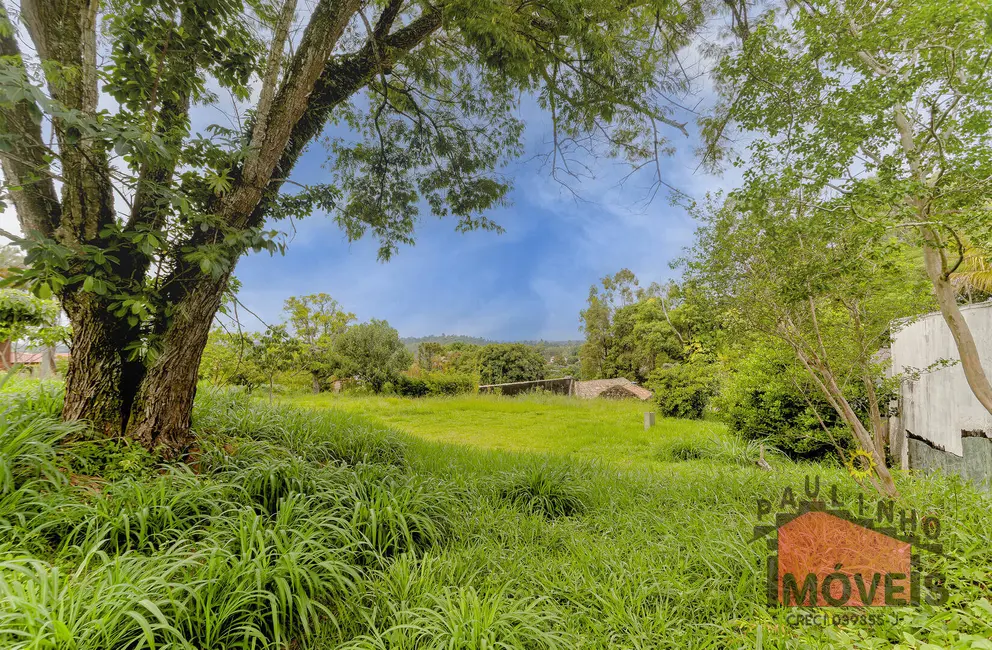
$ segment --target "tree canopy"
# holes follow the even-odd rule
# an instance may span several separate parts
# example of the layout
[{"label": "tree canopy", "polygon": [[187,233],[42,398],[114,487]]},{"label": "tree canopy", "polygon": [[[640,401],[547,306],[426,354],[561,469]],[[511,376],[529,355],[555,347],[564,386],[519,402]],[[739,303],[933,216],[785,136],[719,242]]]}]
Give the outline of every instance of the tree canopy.
[{"label": "tree canopy", "polygon": [[743,190],[755,201],[786,193],[800,198],[824,220],[837,223],[830,214],[900,232],[902,237],[920,248],[937,303],[956,342],[966,377],[978,400],[992,412],[992,386],[981,365],[975,339],[957,304],[955,274],[966,271],[964,241],[989,242],[992,177],[992,86],[990,76],[992,26],[988,4],[979,0],[896,2],[878,0],[856,3],[805,0],[794,3],[769,3],[756,15],[735,21],[734,40],[715,52],[719,61],[714,76],[723,101],[716,113],[703,121],[709,162],[715,162],[724,150],[726,129],[734,124],[751,134]]},{"label": "tree canopy", "polygon": [[[275,224],[325,210],[351,239],[373,234],[384,259],[412,240],[422,205],[435,215],[454,217],[457,230],[499,229],[485,211],[505,201],[510,184],[500,166],[521,152],[522,125],[516,112],[521,96],[533,97],[554,123],[549,165],[554,176],[574,174],[575,156],[605,153],[642,165],[670,149],[664,133],[685,133],[670,96],[690,83],[677,58],[704,17],[701,1],[644,0],[620,4],[595,0],[554,0],[550,3],[384,0],[363,4],[350,0],[319,0],[298,11],[295,0],[108,0],[23,0],[19,15],[0,7],[0,163],[23,233],[30,266],[14,277],[41,297],[58,296],[76,333],[66,384],[65,419],[87,418],[109,435],[125,435],[174,456],[190,442],[188,427],[199,361],[229,277],[239,257],[248,250],[281,250]],[[326,177],[302,186],[289,178],[301,156],[331,122],[348,125],[350,136],[327,139]],[[220,123],[201,125],[202,105],[226,115]],[[33,42],[29,57],[21,51],[20,32]]]}]

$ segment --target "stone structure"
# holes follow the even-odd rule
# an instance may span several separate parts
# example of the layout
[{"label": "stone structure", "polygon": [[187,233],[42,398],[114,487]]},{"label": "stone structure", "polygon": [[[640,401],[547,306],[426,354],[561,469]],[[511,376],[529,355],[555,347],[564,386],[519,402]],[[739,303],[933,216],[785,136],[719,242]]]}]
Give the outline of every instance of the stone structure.
[{"label": "stone structure", "polygon": [[[894,327],[892,351],[892,373],[902,377],[899,393],[897,415],[890,423],[890,445],[899,467],[932,471],[938,469],[959,474],[968,480],[988,488],[992,481],[992,415],[978,402],[967,383],[952,336],[941,314],[933,313],[914,320],[898,324]],[[986,372],[992,374],[992,302],[962,307],[962,311],[976,340]]]},{"label": "stone structure", "polygon": [[606,379],[576,382],[575,394],[579,397],[589,399],[598,397],[616,399],[624,399],[635,398],[643,401],[651,398],[653,394],[650,390],[637,385],[623,377],[613,379]]}]

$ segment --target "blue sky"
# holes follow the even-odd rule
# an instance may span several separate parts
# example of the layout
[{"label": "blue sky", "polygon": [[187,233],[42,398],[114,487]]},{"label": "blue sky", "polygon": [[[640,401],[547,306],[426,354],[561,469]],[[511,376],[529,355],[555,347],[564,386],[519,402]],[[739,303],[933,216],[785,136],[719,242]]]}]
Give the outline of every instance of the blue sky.
[{"label": "blue sky", "polygon": [[[329,293],[362,321],[372,318],[386,319],[404,336],[461,334],[501,340],[580,339],[578,314],[584,305],[590,285],[622,268],[630,268],[645,285],[675,276],[668,263],[692,240],[694,225],[682,207],[673,206],[662,191],[646,206],[650,173],[637,175],[621,187],[619,182],[630,169],[611,159],[585,160],[595,177],[572,185],[580,198],[560,186],[534,156],[549,152],[550,119],[525,97],[520,115],[527,126],[525,155],[502,171],[514,181],[508,204],[487,214],[507,230],[502,236],[491,232],[455,233],[452,219],[437,219],[424,210],[417,229],[415,246],[401,248],[388,264],[376,261],[377,242],[369,238],[351,244],[328,216],[319,212],[297,223],[285,257],[254,253],[241,261],[236,272],[243,285],[239,300],[266,323],[281,322],[283,301],[290,296],[321,292]],[[671,129],[667,134],[677,153],[661,162],[664,181],[698,200],[708,192],[732,187],[740,177],[731,168],[723,178],[697,171],[696,142]],[[292,179],[304,183],[326,180],[326,151],[316,142],[295,167]],[[198,130],[213,122],[236,126],[222,108],[201,106],[193,110]],[[0,213],[0,228],[19,231],[12,208]],[[698,78],[698,97],[712,98],[705,73]],[[249,315],[241,319],[246,329],[261,329],[264,325]],[[105,95],[101,100],[109,110],[116,110]],[[680,115],[692,125],[694,115]]]},{"label": "blue sky", "polygon": [[[623,267],[630,268],[644,284],[673,277],[669,264],[691,240],[695,226],[682,207],[673,206],[662,191],[647,205],[649,173],[636,176],[621,187],[619,181],[630,169],[608,158],[590,162],[595,178],[573,185],[581,199],[559,185],[534,154],[547,153],[550,124],[535,108],[525,112],[527,152],[505,170],[514,183],[509,206],[493,210],[488,214],[507,230],[503,235],[490,232],[455,233],[453,219],[438,219],[424,210],[417,228],[416,245],[402,248],[387,264],[376,260],[377,243],[369,237],[352,244],[325,213],[299,221],[285,257],[254,253],[240,262],[236,274],[243,284],[239,299],[267,323],[280,322],[282,303],[288,296],[327,292],[361,320],[386,319],[404,336],[461,334],[501,340],[580,339],[578,313],[583,307],[591,284]],[[693,141],[673,131],[677,154],[661,163],[666,182],[695,198],[733,184],[733,174],[717,177],[698,170]],[[298,164],[292,178],[302,183],[317,181],[328,174],[321,167],[327,156],[323,148],[315,143]],[[243,323],[254,330],[256,321]]]}]

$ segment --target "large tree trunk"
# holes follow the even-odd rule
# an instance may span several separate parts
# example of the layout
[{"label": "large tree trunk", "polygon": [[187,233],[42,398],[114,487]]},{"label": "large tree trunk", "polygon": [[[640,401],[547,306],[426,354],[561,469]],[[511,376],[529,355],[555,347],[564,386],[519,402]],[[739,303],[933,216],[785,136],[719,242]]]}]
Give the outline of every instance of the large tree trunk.
[{"label": "large tree trunk", "polygon": [[978,348],[971,330],[958,305],[956,292],[947,275],[941,249],[937,248],[936,234],[930,227],[924,227],[923,232],[925,240],[924,247],[924,260],[926,269],[933,285],[939,308],[955,342],[967,381],[976,398],[992,414],[992,385],[982,365]]},{"label": "large tree trunk", "polygon": [[214,317],[219,307],[228,278],[227,273],[220,278],[199,277],[176,307],[175,314],[161,338],[161,349],[150,364],[138,388],[127,422],[126,435],[149,449],[157,450],[166,458],[173,459],[182,455],[192,442],[193,437],[190,426],[200,363]]},{"label": "large tree trunk", "polygon": [[124,346],[105,306],[101,305],[92,294],[71,294],[63,297],[63,304],[73,329],[72,345],[66,379],[63,419],[68,421],[87,420],[96,428],[107,436],[116,437],[122,435],[125,418],[122,389],[123,365],[122,351]]}]

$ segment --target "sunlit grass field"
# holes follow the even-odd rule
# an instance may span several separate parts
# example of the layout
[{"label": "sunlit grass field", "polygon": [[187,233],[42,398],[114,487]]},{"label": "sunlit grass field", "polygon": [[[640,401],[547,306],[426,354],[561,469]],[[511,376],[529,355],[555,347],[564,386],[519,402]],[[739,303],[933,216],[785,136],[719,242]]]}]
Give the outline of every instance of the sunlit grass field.
[{"label": "sunlit grass field", "polygon": [[281,397],[282,402],[306,408],[329,409],[357,413],[424,440],[489,450],[550,454],[590,461],[599,461],[622,467],[646,467],[667,459],[666,450],[676,442],[708,444],[728,440],[725,425],[715,422],[658,418],[655,427],[644,430],[643,413],[654,409],[652,403],[635,400],[584,400],[571,397],[544,395],[505,397],[480,395],[410,399],[397,397],[357,396],[326,394]]}]

